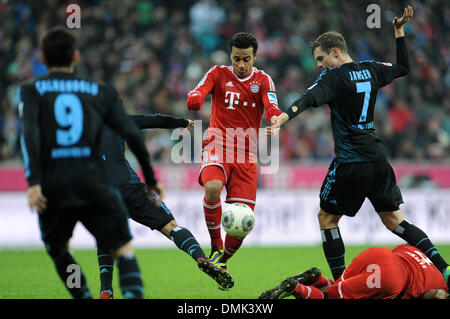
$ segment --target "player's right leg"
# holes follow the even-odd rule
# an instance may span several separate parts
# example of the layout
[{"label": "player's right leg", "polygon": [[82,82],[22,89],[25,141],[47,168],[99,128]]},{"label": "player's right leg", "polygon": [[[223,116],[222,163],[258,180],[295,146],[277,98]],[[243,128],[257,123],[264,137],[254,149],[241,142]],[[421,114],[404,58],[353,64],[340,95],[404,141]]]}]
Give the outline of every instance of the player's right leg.
[{"label": "player's right leg", "polygon": [[221,235],[221,227],[222,207],[220,195],[226,182],[226,177],[222,167],[215,165],[204,166],[200,174],[201,183],[204,187],[205,195],[204,194],[203,206],[206,224],[211,240],[211,253],[209,259],[217,263],[223,254],[223,241]]},{"label": "player's right leg", "polygon": [[[226,187],[227,194],[226,201],[228,203],[242,203],[248,205],[254,212],[256,203],[258,168],[256,163],[248,162],[250,163],[233,163],[228,165],[232,168],[232,173],[229,178]],[[221,259],[221,263],[227,263],[229,259],[233,257],[242,245],[245,238],[234,237],[227,233],[225,238],[224,253]]]},{"label": "player's right leg", "polygon": [[45,245],[46,250],[53,262],[60,278],[73,298],[78,299],[88,299],[92,298],[88,288],[84,274],[80,267],[69,251],[69,240],[72,234],[75,225],[77,221],[75,211],[67,209],[61,210],[56,210],[48,209],[39,215],[39,224],[41,232],[41,237]]},{"label": "player's right leg", "polygon": [[318,288],[334,283],[321,275],[321,270],[315,267],[313,267],[297,275],[295,275],[286,279],[279,285],[275,287],[262,292],[258,299],[281,299],[286,297],[292,294],[297,286],[296,283],[299,283],[305,285],[312,285],[316,286],[319,280],[320,282],[317,286]]},{"label": "player's right leg", "polygon": [[197,263],[199,269],[215,280],[217,284],[225,289],[233,288],[234,281],[226,269],[221,267],[217,264],[207,259],[207,258],[193,234],[186,228],[179,226],[175,220],[173,220],[160,229],[160,232],[173,241],[179,249],[184,251],[192,257]]},{"label": "player's right leg", "polygon": [[98,247],[108,250],[115,260],[118,267],[120,287],[122,292],[122,296],[127,299],[141,299],[144,295],[144,288],[141,273],[131,242],[132,236],[129,227],[127,216],[126,209],[120,196],[117,192],[112,195],[111,193],[107,196],[98,196],[96,205],[84,211],[80,220],[87,229],[96,239]]},{"label": "player's right leg", "polygon": [[[148,227],[152,230],[157,230],[169,239],[172,240],[179,249],[185,252],[196,261],[198,258],[205,257],[204,253],[193,234],[186,228],[179,226],[175,220],[171,212],[163,201],[159,207],[155,203],[149,200],[147,191],[144,184],[129,184],[120,189],[124,202],[128,210],[131,219],[143,225]],[[158,201],[158,196],[152,191],[151,196]]]},{"label": "player's right leg", "polygon": [[345,269],[345,247],[338,225],[338,223],[342,215],[336,215],[330,214],[321,209],[318,214],[318,218],[319,222],[322,241],[322,246],[324,253],[326,259],[332,273],[334,280],[337,280]]},{"label": "player's right leg", "polygon": [[109,250],[98,246],[97,251],[97,255],[99,267],[100,275],[100,299],[113,299],[113,280],[114,260],[113,256],[110,254]]}]

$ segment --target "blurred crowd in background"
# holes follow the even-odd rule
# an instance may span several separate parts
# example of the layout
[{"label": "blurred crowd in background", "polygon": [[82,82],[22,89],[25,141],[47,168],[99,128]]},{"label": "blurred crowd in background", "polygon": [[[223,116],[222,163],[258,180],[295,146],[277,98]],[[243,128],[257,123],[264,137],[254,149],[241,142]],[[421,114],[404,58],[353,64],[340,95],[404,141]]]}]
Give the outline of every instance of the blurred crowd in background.
[{"label": "blurred crowd in background", "polygon": [[[283,111],[308,87],[314,82],[320,72],[316,67],[309,45],[321,33],[332,30],[342,33],[346,39],[350,54],[355,61],[370,59],[395,63],[395,44],[392,23],[394,16],[400,17],[406,4],[412,4],[415,16],[405,27],[411,68],[410,75],[379,91],[376,107],[375,131],[385,142],[391,159],[397,160],[442,162],[450,158],[450,2],[446,0],[405,1],[261,0],[219,1],[165,0],[17,1],[0,0],[0,164],[19,163],[21,159],[19,140],[20,124],[18,119],[16,89],[22,81],[45,73],[45,67],[40,62],[39,40],[51,26],[67,24],[66,6],[77,2],[81,8],[81,28],[76,30],[81,57],[75,71],[114,85],[123,100],[128,112],[132,114],[164,113],[203,121],[203,130],[208,127],[210,111],[210,97],[199,112],[189,112],[186,107],[186,97],[212,65],[231,65],[227,46],[229,37],[239,31],[253,32],[259,41],[258,55],[255,66],[269,74],[275,82],[280,107]],[[333,156],[333,145],[328,106],[309,110],[287,124],[281,134],[281,161],[329,161]],[[154,162],[169,162],[172,142],[169,131],[155,130],[146,132],[146,142]],[[370,29],[367,25],[367,5],[377,3],[381,10],[381,27]]]}]

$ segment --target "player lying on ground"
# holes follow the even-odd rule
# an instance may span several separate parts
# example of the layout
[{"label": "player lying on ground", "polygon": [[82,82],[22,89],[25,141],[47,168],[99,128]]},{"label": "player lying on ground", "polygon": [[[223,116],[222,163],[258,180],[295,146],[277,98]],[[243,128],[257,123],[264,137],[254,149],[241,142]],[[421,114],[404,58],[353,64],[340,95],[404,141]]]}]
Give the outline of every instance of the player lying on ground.
[{"label": "player lying on ground", "polygon": [[[107,176],[110,184],[120,192],[131,219],[153,230],[157,230],[174,242],[177,247],[191,256],[198,264],[199,268],[213,278],[219,285],[230,288],[234,285],[233,280],[226,270],[208,260],[195,237],[187,228],[179,226],[171,212],[164,203],[160,203],[157,195],[153,192],[154,201],[149,199],[147,190],[125,157],[125,149],[124,140],[112,130],[106,128],[103,132],[101,145]],[[130,115],[140,129],[161,128],[173,129],[180,127],[184,127],[189,130],[193,127],[193,121],[168,115],[157,114],[153,115]],[[100,271],[101,288],[100,299],[113,299],[112,283],[113,277],[114,260],[106,250],[99,246],[98,251],[98,259]],[[158,184],[155,190],[162,200],[162,187]]]},{"label": "player lying on ground", "polygon": [[286,279],[278,286],[262,293],[259,299],[280,299],[292,296],[298,299],[409,299],[416,298],[439,299],[446,299],[448,295],[448,287],[440,272],[426,255],[417,248],[409,245],[399,245],[392,249],[377,247],[373,247],[365,250],[356,256],[337,281],[325,278],[318,268],[311,268],[303,273]]},{"label": "player lying on ground", "polygon": [[[248,205],[254,210],[256,200],[258,168],[256,162],[256,154],[258,135],[263,113],[268,121],[280,114],[274,83],[269,75],[253,66],[257,56],[258,42],[252,34],[242,32],[234,35],[230,38],[229,45],[230,57],[232,62],[231,66],[213,66],[204,76],[198,85],[188,94],[187,101],[188,110],[199,110],[208,94],[212,94],[211,120],[207,131],[208,135],[203,142],[202,164],[200,169],[199,182],[204,188],[205,193],[203,204],[206,224],[211,238],[211,253],[209,258],[225,268],[227,262],[242,245],[243,239],[226,234],[224,244],[221,235],[221,222],[222,208],[220,196],[224,186],[227,192],[226,203],[241,202]],[[236,146],[234,142],[235,138],[230,135],[230,130],[238,136]]]},{"label": "player lying on ground", "polygon": [[384,225],[391,231],[409,244],[420,248],[433,262],[442,273],[446,281],[449,281],[450,270],[449,266],[426,234],[419,228],[405,220],[399,207],[403,202],[401,192],[396,182],[396,176],[387,158],[387,154],[384,144],[374,131],[374,109],[378,89],[391,83],[394,79],[407,75],[410,69],[403,26],[413,15],[413,9],[408,5],[400,19],[396,17],[393,22],[396,41],[397,57],[397,64],[370,61],[354,62],[348,53],[345,39],[338,32],[327,32],[312,43],[312,51],[318,67],[325,69],[313,85],[306,90],[298,100],[294,102],[287,112],[279,116],[268,130],[268,134],[276,133],[281,125],[311,107],[317,107],[328,103],[331,113],[331,120],[336,157],[332,162],[320,192],[320,209],[318,217],[322,237],[324,254],[328,262],[334,278],[338,278],[345,268],[345,246],[338,225],[340,218],[345,215],[352,217],[356,215],[366,198],[370,200]]}]

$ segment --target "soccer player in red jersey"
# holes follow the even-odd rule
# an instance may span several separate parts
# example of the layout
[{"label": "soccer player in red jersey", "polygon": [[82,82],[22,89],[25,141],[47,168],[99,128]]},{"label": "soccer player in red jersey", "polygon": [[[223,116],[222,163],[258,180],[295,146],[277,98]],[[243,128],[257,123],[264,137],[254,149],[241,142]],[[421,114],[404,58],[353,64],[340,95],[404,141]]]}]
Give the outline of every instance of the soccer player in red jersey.
[{"label": "soccer player in red jersey", "polygon": [[336,282],[323,276],[317,268],[312,268],[299,275],[294,276],[285,280],[277,287],[266,291],[261,294],[260,299],[280,299],[291,295],[298,299],[413,299],[417,298],[438,299],[446,299],[448,295],[448,287],[441,273],[424,253],[416,247],[408,245],[399,245],[391,250],[387,248],[377,247],[372,247],[361,252],[344,271]]},{"label": "soccer player in red jersey", "polygon": [[236,238],[227,234],[224,244],[221,235],[221,222],[222,208],[220,196],[224,186],[227,192],[226,203],[238,202],[246,204],[254,209],[256,201],[257,181],[257,174],[256,153],[259,129],[264,111],[268,123],[281,113],[278,107],[275,86],[269,75],[253,66],[257,55],[258,43],[255,37],[249,33],[241,32],[232,36],[229,42],[230,55],[232,62],[232,66],[223,66],[215,65],[207,72],[197,86],[187,95],[187,106],[189,110],[200,110],[206,96],[212,93],[212,104],[210,125],[204,137],[203,144],[202,163],[199,176],[199,183],[206,189],[203,202],[206,223],[211,239],[211,260],[225,267],[228,260],[241,246],[243,238]]}]

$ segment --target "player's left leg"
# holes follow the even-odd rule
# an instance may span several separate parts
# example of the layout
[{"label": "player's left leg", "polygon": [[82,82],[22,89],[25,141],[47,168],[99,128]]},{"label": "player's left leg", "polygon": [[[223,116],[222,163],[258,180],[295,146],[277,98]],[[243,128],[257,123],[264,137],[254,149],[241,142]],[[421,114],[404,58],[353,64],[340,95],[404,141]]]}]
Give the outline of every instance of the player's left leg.
[{"label": "player's left leg", "polygon": [[383,223],[388,229],[411,245],[420,249],[431,260],[438,270],[442,273],[447,284],[449,284],[450,270],[449,264],[445,261],[426,233],[416,226],[410,223],[406,220],[403,217],[400,210],[388,212],[380,212],[379,215]]},{"label": "player's left leg", "polygon": [[224,289],[228,289],[233,287],[234,283],[233,279],[226,269],[220,267],[216,264],[207,259],[204,253],[193,234],[186,228],[179,226],[174,219],[159,230],[159,231],[174,242],[179,249],[184,251],[192,257],[197,262],[198,268],[216,281],[218,285]]},{"label": "player's left leg", "polygon": [[[148,227],[152,230],[157,230],[169,239],[172,240],[179,249],[185,252],[195,260],[206,257],[194,235],[188,229],[178,225],[167,205],[163,201],[159,207],[149,200],[147,191],[144,184],[129,184],[121,189],[121,193],[129,213],[131,219],[143,225]],[[156,201],[159,197],[153,192],[149,193]]]},{"label": "player's left leg", "polygon": [[59,276],[74,299],[91,299],[92,297],[87,285],[86,279],[84,274],[80,266],[73,257],[69,250],[69,242],[67,242],[59,248],[53,247],[48,247],[48,252],[52,259],[54,263],[56,269]]},{"label": "player's left leg", "polygon": [[381,159],[377,164],[378,176],[380,176],[380,180],[377,184],[372,195],[368,197],[380,217],[382,222],[388,229],[411,245],[416,247],[423,251],[443,275],[448,285],[449,282],[450,271],[449,264],[443,258],[426,233],[421,229],[405,220],[398,206],[403,203],[401,192],[396,182],[396,176],[390,164],[386,159]]},{"label": "player's left leg", "polygon": [[178,248],[186,253],[193,259],[196,261],[200,258],[206,258],[204,253],[194,235],[186,228],[179,226],[175,220],[172,220],[159,230],[159,231],[168,238],[173,241]]},{"label": "player's left leg", "polygon": [[[225,239],[223,256],[221,257],[220,262],[222,264],[226,264],[229,258],[231,258],[238,250],[241,246],[244,240],[244,238],[235,237],[228,234],[226,234]],[[243,202],[247,205],[254,211],[255,204],[254,204],[247,202]],[[240,202],[238,201],[232,201],[235,202]]]},{"label": "player's left leg", "polygon": [[[254,211],[256,203],[257,182],[258,170],[256,163],[233,163],[232,165],[232,174],[231,174],[226,187],[227,193],[226,203],[230,203],[239,202],[247,205]],[[225,264],[238,250],[241,246],[245,238],[239,238],[226,234],[224,246],[224,253],[220,260],[220,263]]]},{"label": "player's left leg", "polygon": [[[227,271],[208,261],[205,254],[194,235],[186,228],[179,225],[175,220],[171,212],[164,202],[158,207],[148,199],[146,190],[143,184],[130,184],[121,190],[122,196],[127,207],[131,218],[135,221],[154,230],[156,229],[170,240],[173,241],[178,248],[186,253],[197,262],[199,268],[215,280],[219,284],[225,287],[232,287],[234,283]],[[153,191],[151,194],[157,201],[159,199]]]}]

